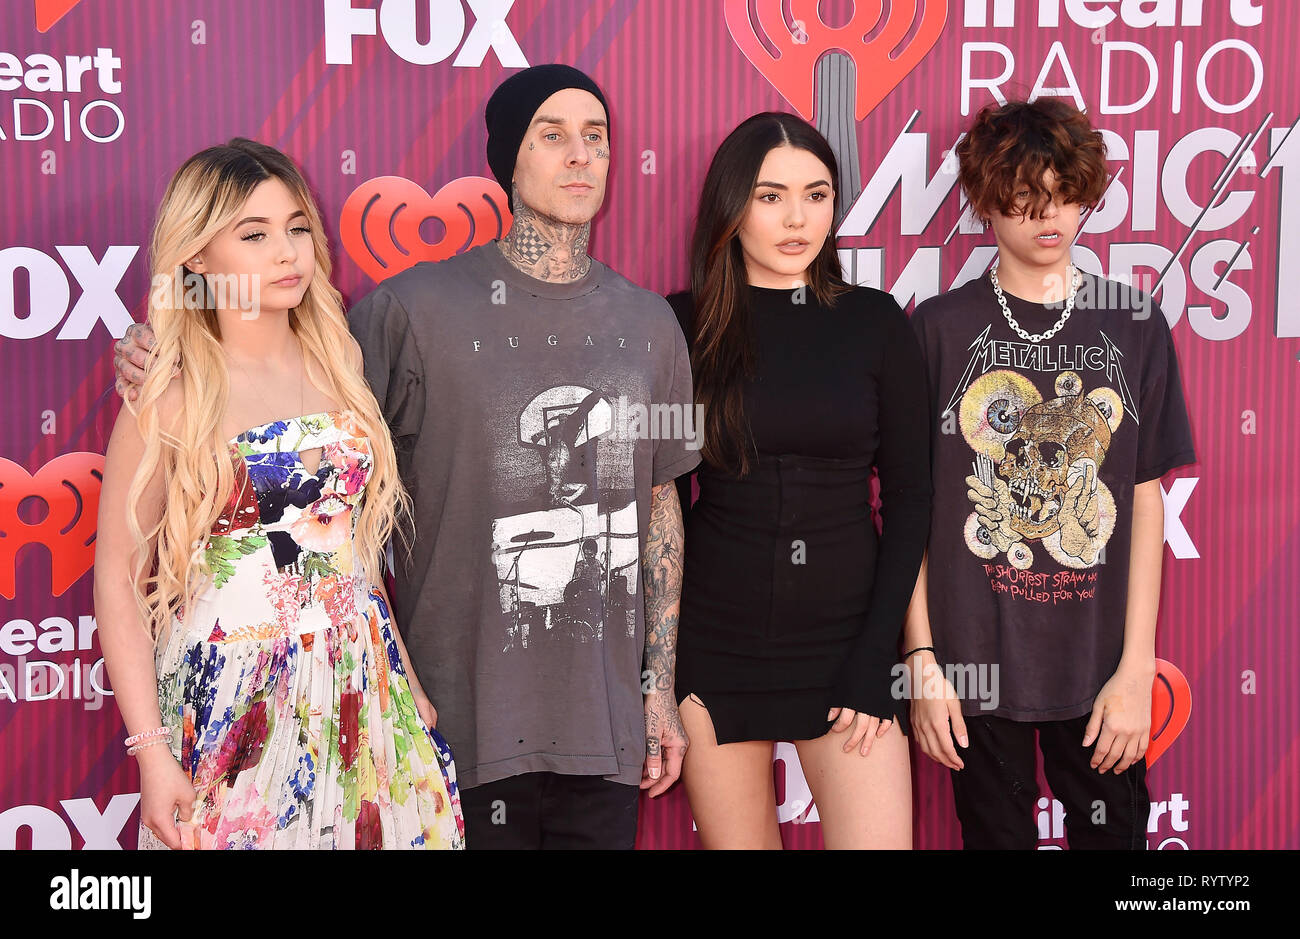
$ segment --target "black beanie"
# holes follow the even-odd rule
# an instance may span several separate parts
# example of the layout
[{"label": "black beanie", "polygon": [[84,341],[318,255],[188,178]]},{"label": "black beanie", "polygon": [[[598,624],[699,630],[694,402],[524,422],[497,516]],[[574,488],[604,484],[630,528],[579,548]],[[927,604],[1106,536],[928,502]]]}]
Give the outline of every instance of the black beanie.
[{"label": "black beanie", "polygon": [[589,76],[577,69],[564,64],[544,64],[525,69],[512,75],[499,85],[488,100],[485,111],[485,121],[488,133],[487,156],[491,170],[506,194],[513,213],[512,181],[517,155],[525,134],[540,105],[559,90],[574,88],[589,92],[601,102],[609,121],[609,108],[601,89]]}]

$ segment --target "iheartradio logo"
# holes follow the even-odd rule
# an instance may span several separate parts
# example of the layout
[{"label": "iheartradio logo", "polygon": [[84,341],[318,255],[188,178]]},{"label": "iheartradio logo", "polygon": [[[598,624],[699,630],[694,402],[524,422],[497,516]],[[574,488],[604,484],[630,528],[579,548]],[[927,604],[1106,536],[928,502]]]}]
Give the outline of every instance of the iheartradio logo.
[{"label": "iheartradio logo", "polygon": [[[384,176],[368,180],[351,193],[343,207],[340,220],[340,237],[349,256],[376,284],[421,262],[442,260],[499,237],[510,227],[512,217],[504,190],[493,180],[478,176],[455,178],[431,197],[422,186],[404,177]],[[441,223],[444,232],[437,241],[429,243],[420,230],[431,219]]]},{"label": "iheartradio logo", "polygon": [[36,25],[38,32],[45,33],[50,29],[74,7],[78,4],[81,0],[35,0]]},{"label": "iheartradio logo", "polygon": [[[103,469],[103,455],[77,451],[57,457],[31,475],[22,466],[0,457],[0,596],[11,601],[16,597],[16,568],[18,551],[30,544],[42,544],[48,549],[51,565],[51,587],[53,596],[61,596],[93,565],[99,500]],[[25,502],[30,507],[21,514],[19,510]]]},{"label": "iheartradio logo", "polygon": [[[820,18],[818,0],[724,0],[725,19],[732,38],[743,53],[805,120],[813,119],[817,64],[826,53],[841,52],[853,61],[856,75],[854,115],[862,121],[920,62],[935,44],[947,20],[949,0],[896,0],[887,4],[856,0],[850,20],[842,26],[830,27]],[[791,18],[787,21],[782,8],[788,2]],[[817,101],[819,114],[826,102]]]},{"label": "iheartradio logo", "polygon": [[1152,693],[1152,720],[1149,743],[1145,758],[1148,769],[1166,751],[1187,725],[1191,710],[1191,693],[1189,684],[1183,673],[1173,664],[1165,660],[1156,658],[1157,671]]}]

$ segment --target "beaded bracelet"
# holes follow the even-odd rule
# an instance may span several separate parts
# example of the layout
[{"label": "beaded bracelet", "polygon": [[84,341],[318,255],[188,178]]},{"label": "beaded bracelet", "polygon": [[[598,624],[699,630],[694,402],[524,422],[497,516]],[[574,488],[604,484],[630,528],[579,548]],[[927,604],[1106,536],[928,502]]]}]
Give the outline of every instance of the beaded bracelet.
[{"label": "beaded bracelet", "polygon": [[129,748],[144,741],[156,738],[170,737],[171,733],[171,727],[164,726],[136,735],[130,736],[124,740],[124,745]]},{"label": "beaded bracelet", "polygon": [[163,737],[158,737],[142,743],[135,744],[127,749],[128,755],[134,755],[139,751],[145,748],[164,743],[170,744],[170,735]]}]

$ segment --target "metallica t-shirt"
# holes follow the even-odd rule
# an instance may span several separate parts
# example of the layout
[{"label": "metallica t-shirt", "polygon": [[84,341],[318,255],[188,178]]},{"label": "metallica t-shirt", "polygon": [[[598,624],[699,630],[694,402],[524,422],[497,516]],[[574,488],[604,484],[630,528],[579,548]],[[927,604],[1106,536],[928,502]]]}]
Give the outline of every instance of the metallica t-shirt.
[{"label": "metallica t-shirt", "polygon": [[668,303],[594,260],[586,277],[567,285],[541,282],[514,269],[494,241],[439,263],[422,263],[385,281],[350,312],[351,327],[364,352],[365,372],[394,434],[401,476],[414,500],[415,534],[410,560],[397,544],[395,614],[417,674],[439,714],[438,727],[453,749],[460,785],[467,787],[533,771],[599,776],[625,784],[639,783],[645,752],[641,671],[644,632],[640,556],[647,528],[651,488],[696,467],[690,366],[683,336]]},{"label": "metallica t-shirt", "polygon": [[[1164,314],[1149,298],[1115,282],[1084,273],[1071,317],[1053,337],[1036,343],[1020,338],[1003,315],[987,275],[919,305],[912,318],[927,364],[934,442],[932,457],[934,500],[928,551],[928,605],[936,654],[963,700],[963,714],[1027,721],[1066,720],[1090,713],[1096,694],[1118,666],[1124,638],[1134,486],[1195,460],[1174,346]],[[1029,335],[1046,333],[1060,317],[1064,307],[1030,303],[1005,293],[1012,315]]]}]

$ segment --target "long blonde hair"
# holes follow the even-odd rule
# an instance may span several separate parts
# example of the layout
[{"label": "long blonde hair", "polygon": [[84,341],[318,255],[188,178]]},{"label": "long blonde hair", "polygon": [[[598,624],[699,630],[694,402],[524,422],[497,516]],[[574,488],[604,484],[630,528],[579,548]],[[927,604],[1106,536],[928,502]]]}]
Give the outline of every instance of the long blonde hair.
[{"label": "long blonde hair", "polygon": [[[145,624],[156,643],[167,634],[172,617],[186,610],[212,577],[203,552],[211,528],[233,492],[235,474],[229,444],[221,431],[229,394],[229,378],[221,345],[221,331],[210,293],[184,264],[234,220],[257,184],[275,177],[284,183],[308,217],[317,269],[300,305],[289,311],[289,323],[301,346],[307,377],[349,412],[370,443],[372,467],[355,529],[356,554],[367,577],[378,584],[385,545],[401,517],[409,517],[411,500],[400,483],[392,440],[373,393],[361,374],[361,349],[348,330],[341,295],[330,283],[331,265],[319,210],[299,169],[280,150],[240,137],[223,145],[209,148],[190,158],[171,179],[157,214],[149,246],[152,281],[148,318],[156,337],[134,414],[146,449],[129,489],[128,524],[136,546],[135,593]],[[146,486],[157,471],[163,473],[165,500],[160,521],[146,530],[136,511]],[[162,426],[158,403],[172,380],[173,363],[180,363],[181,409],[170,431]]]}]

